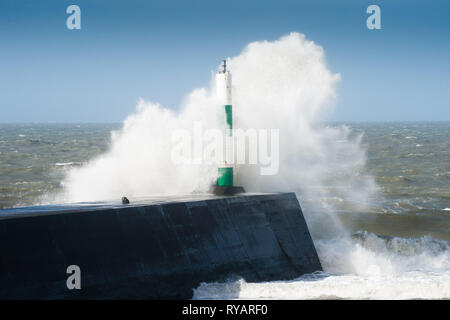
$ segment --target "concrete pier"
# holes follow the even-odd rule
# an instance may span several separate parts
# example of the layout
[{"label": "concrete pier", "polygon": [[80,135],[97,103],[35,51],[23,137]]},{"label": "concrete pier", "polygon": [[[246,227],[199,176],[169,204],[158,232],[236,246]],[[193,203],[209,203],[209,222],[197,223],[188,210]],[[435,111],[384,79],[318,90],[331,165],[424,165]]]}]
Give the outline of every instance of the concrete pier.
[{"label": "concrete pier", "polygon": [[[305,273],[321,270],[321,266],[298,201],[294,193],[276,194],[245,194],[227,197],[197,196],[186,198],[173,198],[155,199],[136,203],[130,198],[131,204],[88,204],[73,206],[57,206],[35,207],[0,210],[0,299],[190,299],[194,290],[202,282],[226,281],[231,278],[243,278],[248,282],[295,279]],[[78,265],[81,271],[81,289],[68,290],[66,281],[69,276],[66,272],[69,265]]]}]

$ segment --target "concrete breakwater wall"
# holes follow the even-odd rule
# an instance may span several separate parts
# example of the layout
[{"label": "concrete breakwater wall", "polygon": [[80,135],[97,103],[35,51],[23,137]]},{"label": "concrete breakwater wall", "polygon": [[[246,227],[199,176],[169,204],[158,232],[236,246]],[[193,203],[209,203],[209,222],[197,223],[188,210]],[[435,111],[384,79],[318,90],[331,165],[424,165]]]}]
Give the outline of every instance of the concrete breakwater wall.
[{"label": "concrete breakwater wall", "polygon": [[[305,273],[321,270],[321,266],[295,193],[282,193],[198,198],[113,206],[41,207],[0,210],[0,299],[190,299],[194,289],[202,282],[226,281],[231,278],[243,278],[249,282],[293,279]],[[67,269],[72,264],[80,267],[81,289],[69,290],[66,283],[69,276]]]}]

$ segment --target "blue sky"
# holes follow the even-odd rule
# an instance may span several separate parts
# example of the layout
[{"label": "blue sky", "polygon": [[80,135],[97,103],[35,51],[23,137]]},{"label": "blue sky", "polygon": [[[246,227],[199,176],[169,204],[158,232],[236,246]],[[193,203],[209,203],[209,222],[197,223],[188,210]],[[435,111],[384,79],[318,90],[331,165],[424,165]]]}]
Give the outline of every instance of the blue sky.
[{"label": "blue sky", "polygon": [[[377,0],[309,0],[247,1],[195,0],[135,1],[95,0],[47,1],[1,0],[0,5],[0,122],[120,122],[134,110],[139,97],[176,109],[183,97],[194,88],[208,86],[211,74],[222,58],[238,54],[248,42],[260,40],[274,40],[292,31],[300,32],[324,48],[329,68],[343,77],[338,87],[338,100],[332,121],[395,121],[450,120],[450,1]],[[366,9],[372,3],[381,7],[382,30],[367,30],[366,25]],[[82,30],[68,30],[66,26],[66,9],[72,3],[81,7]]]}]

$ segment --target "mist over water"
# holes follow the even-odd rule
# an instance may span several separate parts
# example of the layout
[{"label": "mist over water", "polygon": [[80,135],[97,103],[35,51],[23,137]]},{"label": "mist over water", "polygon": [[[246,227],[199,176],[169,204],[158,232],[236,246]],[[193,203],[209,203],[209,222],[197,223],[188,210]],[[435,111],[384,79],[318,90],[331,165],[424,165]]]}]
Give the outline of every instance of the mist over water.
[{"label": "mist over water", "polygon": [[[279,171],[276,175],[260,176],[260,165],[237,165],[237,185],[243,185],[247,192],[271,192],[294,191],[299,199],[325,272],[304,276],[296,280],[254,284],[243,281],[203,284],[195,290],[195,298],[273,298],[277,299],[352,298],[450,298],[450,268],[448,223],[450,203],[449,176],[450,168],[444,168],[442,164],[448,163],[449,153],[436,151],[449,135],[449,125],[437,129],[421,128],[414,134],[400,128],[368,127],[372,155],[364,143],[364,130],[356,131],[345,125],[330,125],[325,122],[332,111],[338,97],[335,88],[341,77],[326,66],[324,50],[301,34],[292,33],[275,41],[252,42],[238,55],[228,60],[233,77],[233,118],[235,128],[250,129],[280,129]],[[194,122],[201,122],[203,128],[222,128],[223,109],[211,82],[210,87],[197,89],[188,94],[178,113],[153,102],[139,101],[136,112],[128,117],[120,128],[113,131],[106,151],[99,152],[86,163],[77,160],[74,166],[68,158],[58,162],[57,168],[65,167],[60,191],[56,193],[47,193],[39,202],[118,201],[124,195],[130,199],[156,195],[183,195],[193,192],[206,192],[217,177],[217,164],[176,164],[171,161],[174,130],[184,129],[194,135]],[[422,162],[431,149],[435,152],[426,169],[422,175]],[[373,164],[368,163],[368,156],[377,157]]]}]

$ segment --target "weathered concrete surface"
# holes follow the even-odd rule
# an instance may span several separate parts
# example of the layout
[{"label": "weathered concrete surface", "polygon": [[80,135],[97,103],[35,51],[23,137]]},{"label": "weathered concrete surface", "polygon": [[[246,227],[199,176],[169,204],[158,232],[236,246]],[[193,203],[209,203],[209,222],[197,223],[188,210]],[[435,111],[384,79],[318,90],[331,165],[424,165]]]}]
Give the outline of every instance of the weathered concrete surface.
[{"label": "weathered concrete surface", "polygon": [[[177,202],[159,202],[139,205],[56,207],[47,210],[17,209],[0,211],[0,299],[54,299],[65,298],[88,299],[183,299],[192,297],[193,291],[201,282],[225,281],[231,277],[241,277],[250,282],[293,279],[305,273],[322,269],[297,199],[294,193],[278,194],[244,195]],[[78,265],[81,269],[81,290],[68,290],[66,284],[67,277],[66,270],[69,265]]]}]

